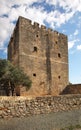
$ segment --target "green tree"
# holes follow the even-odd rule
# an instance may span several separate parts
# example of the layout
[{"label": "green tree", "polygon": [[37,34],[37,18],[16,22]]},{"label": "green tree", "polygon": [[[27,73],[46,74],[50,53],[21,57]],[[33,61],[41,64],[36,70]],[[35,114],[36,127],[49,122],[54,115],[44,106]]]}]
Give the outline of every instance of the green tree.
[{"label": "green tree", "polygon": [[7,60],[0,60],[0,86],[2,86],[5,90],[7,95],[9,95],[11,89],[12,92],[12,96],[14,92],[14,88],[15,88],[20,85],[26,86],[27,90],[31,87],[31,83],[32,83],[28,76],[23,72],[23,70],[16,66],[14,66]]}]

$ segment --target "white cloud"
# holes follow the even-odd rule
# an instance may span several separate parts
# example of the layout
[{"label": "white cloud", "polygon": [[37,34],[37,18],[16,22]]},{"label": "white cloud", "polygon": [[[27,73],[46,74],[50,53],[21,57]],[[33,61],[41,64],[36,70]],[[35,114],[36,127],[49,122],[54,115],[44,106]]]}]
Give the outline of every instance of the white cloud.
[{"label": "white cloud", "polygon": [[63,24],[69,20],[74,14],[74,12],[66,13],[61,13],[57,10],[53,11],[51,11],[51,12],[47,14],[46,21],[51,24],[49,25],[53,28],[56,26],[60,27],[61,25],[62,24]]},{"label": "white cloud", "polygon": [[[53,10],[50,12],[48,14],[46,10],[45,10],[43,5],[39,6],[38,8],[34,6],[32,7],[31,5],[35,2],[39,3],[43,1],[44,0],[38,0],[40,1],[36,0],[3,0],[1,1],[0,2],[0,17],[1,15],[0,20],[0,48],[4,48],[5,44],[5,40],[7,40],[10,36],[14,27],[13,21],[17,20],[18,16],[20,15],[27,18],[31,19],[34,22],[35,21],[41,24],[45,24],[44,23],[45,20],[50,26],[50,27],[54,29],[54,28],[58,26],[59,27],[63,24],[64,24],[69,20],[71,19],[69,18],[72,18],[76,11],[81,11],[81,6],[80,8],[81,2],[81,0],[73,0],[75,1],[69,0],[45,0],[46,3],[50,5],[57,6],[57,4],[65,10],[66,11],[61,13],[60,10]],[[69,44],[69,48],[72,48],[74,45],[75,41],[70,41]],[[79,34],[78,33],[77,29],[76,32],[73,34],[75,35]],[[9,15],[5,17],[1,17],[4,15]],[[17,5],[17,8],[15,8],[15,5]]]},{"label": "white cloud", "polygon": [[5,42],[4,44],[5,40],[7,40],[10,36],[14,26],[12,23],[11,24],[8,18],[0,18],[0,48],[3,48],[5,44]]},{"label": "white cloud", "polygon": [[47,3],[53,5],[57,5],[57,4],[67,11],[71,11],[70,10],[77,12],[75,11],[81,11],[81,0],[46,0]]},{"label": "white cloud", "polygon": [[74,41],[69,41],[68,44],[68,49],[74,48],[73,47],[75,43]]},{"label": "white cloud", "polygon": [[2,49],[5,51],[3,52],[7,54],[7,48]]},{"label": "white cloud", "polygon": [[10,3],[7,1],[3,0],[5,1],[0,1],[0,15],[7,14],[9,13],[10,9],[10,8],[7,4],[7,2]]},{"label": "white cloud", "polygon": [[26,14],[28,15],[24,15],[33,21],[34,22],[35,21],[41,24],[44,24],[44,20],[45,20],[47,16],[47,12],[42,9],[44,8],[37,8],[34,7],[30,8],[26,8]]},{"label": "white cloud", "polygon": [[81,45],[77,45],[77,50],[81,50]]},{"label": "white cloud", "polygon": [[59,0],[46,0],[46,3],[53,5],[57,5],[58,1]]},{"label": "white cloud", "polygon": [[[0,1],[0,49],[4,50],[3,49],[5,45],[5,42],[10,36],[14,27],[13,21],[17,20],[18,16],[21,15],[21,16],[30,18],[31,20],[35,20],[35,19],[40,23],[42,24],[43,22],[44,16],[45,18],[45,13],[42,12],[42,9],[38,9],[30,7],[30,6],[32,3],[38,1],[36,0],[11,0],[13,1],[9,0],[3,0],[5,1]],[[15,8],[16,7],[12,8],[14,7],[11,7],[15,5],[19,5],[18,8]],[[28,11],[27,9],[28,7]],[[5,18],[4,16],[5,14]],[[40,3],[40,0],[39,1]]]},{"label": "white cloud", "polygon": [[72,49],[76,43],[77,42],[81,41],[78,39],[74,39],[76,40],[69,41],[68,44],[68,49]]},{"label": "white cloud", "polygon": [[79,31],[77,30],[75,30],[74,34],[75,36],[78,35]]}]

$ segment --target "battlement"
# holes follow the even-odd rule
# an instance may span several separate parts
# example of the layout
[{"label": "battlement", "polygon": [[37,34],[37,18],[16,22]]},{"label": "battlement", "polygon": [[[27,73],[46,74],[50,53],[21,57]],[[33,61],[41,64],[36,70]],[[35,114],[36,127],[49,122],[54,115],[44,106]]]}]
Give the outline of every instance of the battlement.
[{"label": "battlement", "polygon": [[20,26],[26,25],[25,26],[27,25],[28,29],[30,27],[38,31],[39,31],[43,32],[44,30],[44,34],[48,34],[49,35],[50,34],[55,37],[56,37],[56,43],[58,40],[58,38],[65,41],[64,43],[66,43],[67,39],[67,36],[65,34],[61,33],[57,32],[59,31],[53,30],[50,28],[48,28],[44,25],[40,25],[39,23],[35,22],[32,24],[32,21],[26,18],[19,16],[18,20],[15,27],[13,32],[11,36],[10,42],[12,42],[12,41],[14,37],[14,35],[16,31],[18,25],[20,22]]},{"label": "battlement", "polygon": [[46,26],[42,25],[41,24],[41,29],[45,29],[46,31]]},{"label": "battlement", "polygon": [[26,21],[26,24],[32,25],[32,21],[28,19],[21,16],[20,15],[18,19],[19,21],[24,20],[25,23]]},{"label": "battlement", "polygon": [[19,21],[22,21],[22,24],[28,25],[32,27],[41,31],[43,30],[47,32],[45,33],[51,33],[55,35],[59,35],[57,36],[61,35],[59,36],[63,38],[66,37],[67,37],[67,36],[63,34],[58,32],[59,31],[53,30],[50,28],[48,28],[44,25],[40,25],[39,23],[35,22],[32,24],[32,21],[26,18],[19,16]]},{"label": "battlement", "polygon": [[59,33],[60,37],[62,38],[66,38],[68,36],[62,33]]}]

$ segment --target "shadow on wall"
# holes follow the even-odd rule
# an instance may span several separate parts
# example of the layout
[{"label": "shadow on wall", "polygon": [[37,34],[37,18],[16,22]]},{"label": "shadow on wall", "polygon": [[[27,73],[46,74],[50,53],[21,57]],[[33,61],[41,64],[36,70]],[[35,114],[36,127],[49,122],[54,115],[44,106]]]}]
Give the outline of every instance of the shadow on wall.
[{"label": "shadow on wall", "polygon": [[81,94],[81,84],[71,84],[67,86],[60,94],[60,95],[69,94]]},{"label": "shadow on wall", "polygon": [[[67,85],[66,88],[58,95],[62,95],[73,94],[81,94],[81,84],[69,84],[71,85]],[[14,94],[14,96],[20,96],[21,94],[21,88],[20,87],[16,87]],[[0,88],[0,96],[8,96],[13,95],[11,93],[8,95],[7,94],[5,90],[5,89]],[[26,91],[25,89],[24,91]],[[23,88],[24,90],[24,87]],[[44,95],[43,94],[43,96],[44,96]]]}]

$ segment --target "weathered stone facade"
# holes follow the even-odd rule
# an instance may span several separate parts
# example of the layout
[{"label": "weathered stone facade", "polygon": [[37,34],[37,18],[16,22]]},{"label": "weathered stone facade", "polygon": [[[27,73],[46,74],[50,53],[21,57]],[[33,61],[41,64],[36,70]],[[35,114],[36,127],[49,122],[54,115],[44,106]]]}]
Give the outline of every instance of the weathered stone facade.
[{"label": "weathered stone facade", "polygon": [[30,77],[32,81],[32,85],[31,89],[27,92],[27,94],[34,95],[43,95],[48,94],[59,95],[68,84],[68,48],[67,44],[68,40],[67,41],[67,36],[61,33],[56,32],[58,31],[53,31],[50,29],[46,29],[46,27],[42,25],[40,28],[38,23],[35,23],[32,25],[30,20],[27,19],[22,17],[19,17],[15,28],[12,36],[9,43],[8,48],[8,59],[14,64],[18,65],[23,68],[24,72]]}]

